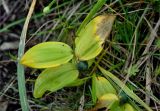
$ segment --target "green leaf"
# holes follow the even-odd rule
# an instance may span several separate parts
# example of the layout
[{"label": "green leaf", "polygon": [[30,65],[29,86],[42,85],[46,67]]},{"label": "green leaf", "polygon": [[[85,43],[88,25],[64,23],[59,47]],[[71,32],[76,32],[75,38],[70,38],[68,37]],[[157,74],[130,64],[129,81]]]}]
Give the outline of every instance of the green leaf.
[{"label": "green leaf", "polygon": [[106,107],[108,109],[112,109],[112,107],[117,107],[119,104],[119,100],[118,96],[114,95],[116,94],[111,93],[107,93],[103,95],[98,99],[98,101],[96,105],[96,109],[98,109]]},{"label": "green leaf", "polygon": [[122,81],[118,79],[120,78],[118,78],[111,73],[107,71],[101,67],[99,66],[100,71],[102,72],[104,76],[111,78],[123,91],[130,97],[141,105],[149,111],[152,111],[152,109],[145,103],[132,91],[122,82],[120,82]]},{"label": "green leaf", "polygon": [[71,83],[78,78],[78,71],[75,66],[70,63],[68,63],[57,67],[45,69],[38,77],[36,80],[35,85],[34,92],[34,96],[35,98],[39,98],[42,97],[43,94],[47,91],[55,92],[56,91],[66,86]]},{"label": "green leaf", "polygon": [[122,106],[124,110],[125,111],[135,111],[133,107],[128,103],[127,103]]},{"label": "green leaf", "polygon": [[89,68],[94,64],[95,60],[96,59],[91,59],[87,61],[88,63],[88,68]]},{"label": "green leaf", "polygon": [[71,47],[64,43],[60,42],[43,42],[45,43],[41,43],[33,47],[27,51],[24,55],[21,60],[21,64],[31,67],[36,68],[44,68],[55,67],[60,65],[66,63],[73,58],[72,50]]},{"label": "green leaf", "polygon": [[106,78],[100,76],[96,77],[95,74],[94,74],[92,78],[92,85],[93,93],[95,89],[95,94],[97,95],[94,95],[98,98],[99,98],[103,95],[109,93],[111,93],[116,94],[116,90],[114,88]]},{"label": "green leaf", "polygon": [[72,87],[79,86],[83,84],[89,79],[91,78],[89,77],[84,77],[86,78],[79,79],[79,78],[75,80],[71,83],[66,86],[68,87]]},{"label": "green leaf", "polygon": [[95,83],[96,79],[96,74],[93,74],[92,79],[92,88],[91,92],[92,98],[93,103],[95,104],[97,100],[97,96],[95,95],[97,95],[96,92],[96,81]]},{"label": "green leaf", "polygon": [[136,75],[139,71],[138,67],[135,63],[134,65],[130,66],[125,72],[131,76],[136,76]]},{"label": "green leaf", "polygon": [[[113,107],[115,106],[111,107],[112,108],[108,111],[124,111],[124,109],[120,106]],[[131,110],[126,110],[129,111]]]},{"label": "green leaf", "polygon": [[157,39],[156,41],[156,45],[159,49],[160,47],[160,39]]},{"label": "green leaf", "polygon": [[75,41],[75,46],[76,44],[75,51],[76,57],[80,60],[87,60],[95,58],[102,50],[102,45],[107,37],[108,37],[112,28],[113,22],[114,24],[115,16],[113,15],[102,15],[98,16],[92,20],[81,30],[80,31],[77,36],[78,36]]}]

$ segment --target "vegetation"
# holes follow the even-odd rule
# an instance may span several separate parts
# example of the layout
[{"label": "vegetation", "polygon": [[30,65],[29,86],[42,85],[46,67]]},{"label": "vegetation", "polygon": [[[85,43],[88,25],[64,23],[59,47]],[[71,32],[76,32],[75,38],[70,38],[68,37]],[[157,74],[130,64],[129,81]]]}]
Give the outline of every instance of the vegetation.
[{"label": "vegetation", "polygon": [[[116,1],[96,0],[89,1],[65,0],[59,1],[55,0],[51,1],[39,1],[33,0],[30,5],[30,9],[26,18],[22,18],[16,21],[13,21],[7,25],[3,24],[0,33],[12,33],[14,26],[18,31],[18,26],[24,24],[20,39],[18,51],[18,55],[12,53],[13,50],[17,52],[17,49],[3,49],[0,47],[4,55],[8,54],[9,60],[14,63],[18,60],[17,74],[18,80],[18,90],[17,87],[17,82],[10,84],[6,84],[7,89],[3,88],[0,94],[2,99],[6,97],[13,101],[16,97],[11,98],[9,95],[9,89],[17,89],[17,91],[12,94],[19,94],[21,100],[17,100],[23,111],[36,110],[49,110],[53,111],[76,110],[83,111],[81,110],[96,111],[100,110],[123,111],[158,111],[160,102],[159,91],[159,76],[160,72],[159,59],[159,55],[160,41],[158,36],[159,34],[160,16],[160,2],[155,0],[148,0],[144,1],[140,0],[134,1],[114,0]],[[24,54],[24,49],[26,46],[26,51]],[[7,51],[11,51],[10,55]],[[5,63],[2,59],[1,63]]]}]

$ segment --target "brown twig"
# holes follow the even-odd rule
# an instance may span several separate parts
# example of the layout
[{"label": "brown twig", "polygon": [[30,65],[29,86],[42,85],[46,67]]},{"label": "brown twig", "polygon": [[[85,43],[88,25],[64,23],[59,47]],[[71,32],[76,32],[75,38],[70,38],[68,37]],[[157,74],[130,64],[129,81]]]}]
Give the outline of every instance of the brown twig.
[{"label": "brown twig", "polygon": [[[151,92],[151,70],[150,63],[150,59],[147,60],[146,69],[146,73],[145,71],[146,75],[146,90],[149,92]],[[147,94],[145,100],[148,105],[150,105],[150,98]]]},{"label": "brown twig", "polygon": [[146,55],[148,53],[151,46],[154,40],[157,35],[158,34],[154,34],[157,33],[158,29],[160,25],[160,17],[156,25],[152,31],[151,29],[151,33],[149,37],[150,40],[149,40],[148,44],[142,54],[142,56],[137,62],[138,69],[149,57],[149,55],[145,56],[143,55]]}]

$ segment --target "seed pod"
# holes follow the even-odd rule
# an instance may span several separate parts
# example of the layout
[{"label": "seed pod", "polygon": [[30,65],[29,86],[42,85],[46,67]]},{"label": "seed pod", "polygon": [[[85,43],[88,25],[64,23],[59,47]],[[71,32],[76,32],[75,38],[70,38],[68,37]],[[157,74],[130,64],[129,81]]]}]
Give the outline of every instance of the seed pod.
[{"label": "seed pod", "polygon": [[88,65],[87,61],[80,61],[77,65],[78,70],[80,71],[84,71],[88,69]]},{"label": "seed pod", "polygon": [[122,105],[126,103],[127,101],[128,103],[128,96],[126,94],[126,92],[125,94],[122,90],[119,95],[120,101],[120,105]]}]

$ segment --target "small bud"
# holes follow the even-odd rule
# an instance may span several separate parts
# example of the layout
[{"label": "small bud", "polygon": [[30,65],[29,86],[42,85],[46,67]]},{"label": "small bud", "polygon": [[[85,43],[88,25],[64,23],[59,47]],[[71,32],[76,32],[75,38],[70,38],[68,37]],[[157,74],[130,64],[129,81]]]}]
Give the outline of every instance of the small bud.
[{"label": "small bud", "polygon": [[44,14],[48,14],[50,11],[50,7],[48,6],[44,8],[43,11]]}]

